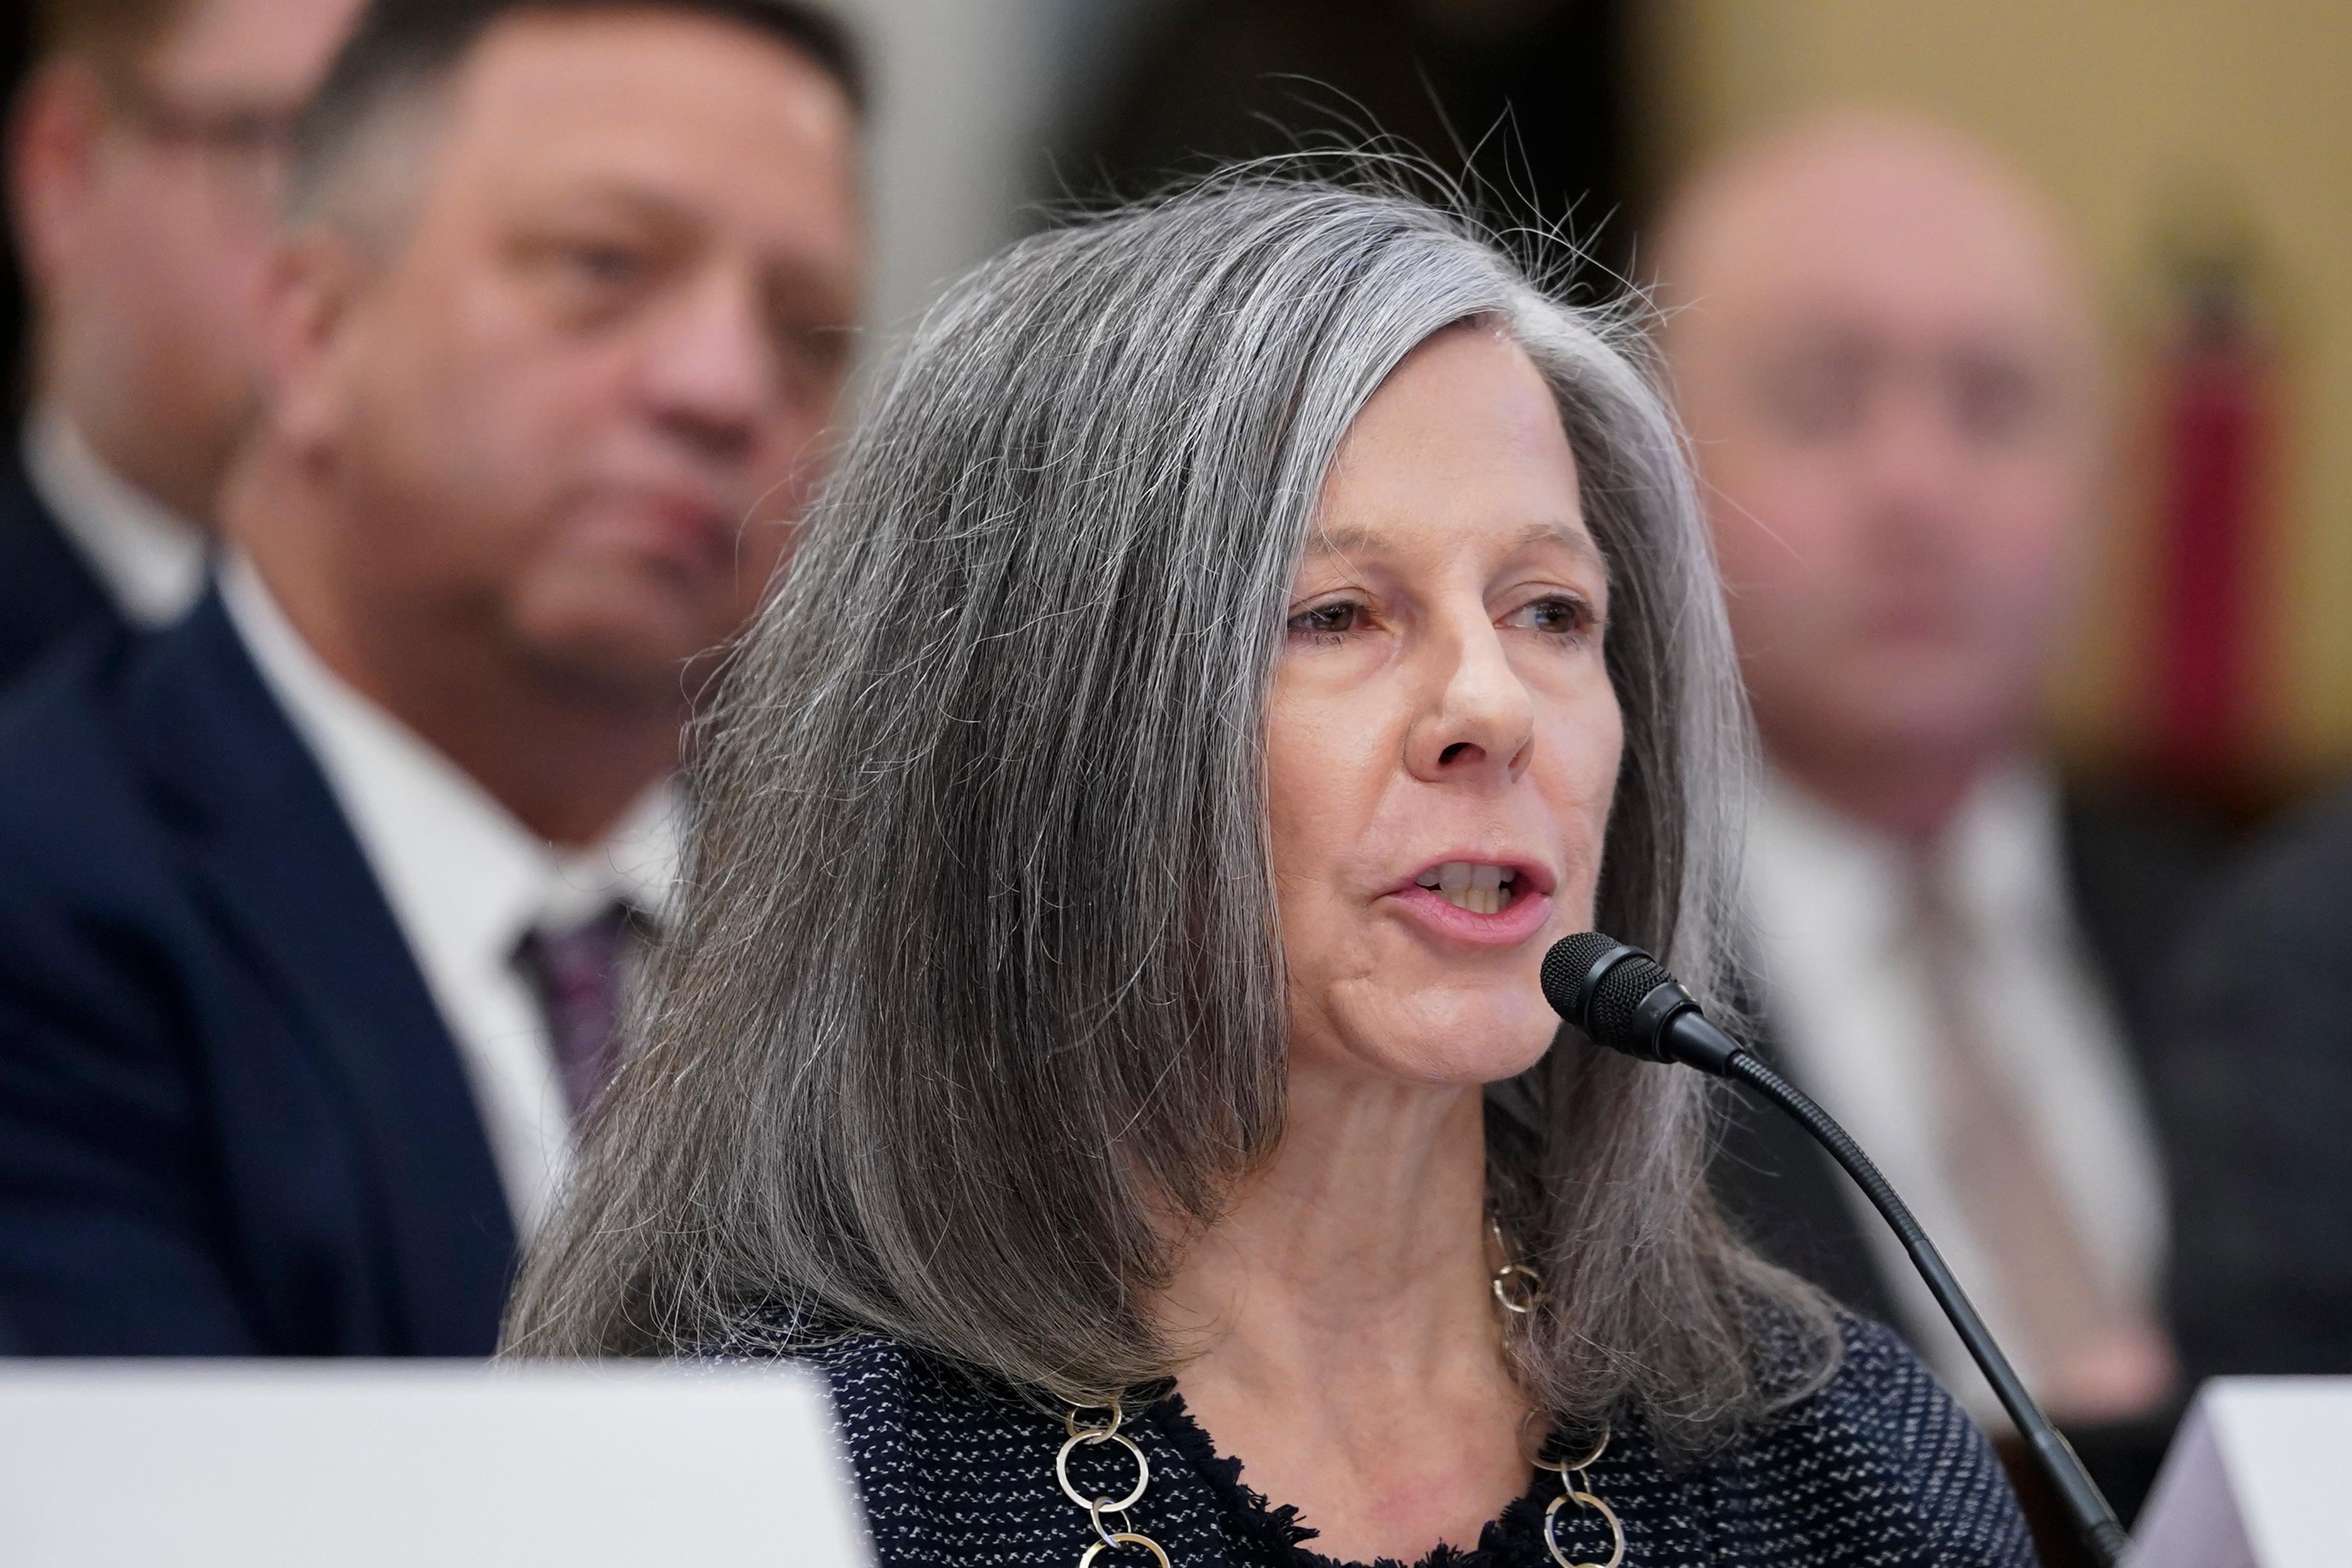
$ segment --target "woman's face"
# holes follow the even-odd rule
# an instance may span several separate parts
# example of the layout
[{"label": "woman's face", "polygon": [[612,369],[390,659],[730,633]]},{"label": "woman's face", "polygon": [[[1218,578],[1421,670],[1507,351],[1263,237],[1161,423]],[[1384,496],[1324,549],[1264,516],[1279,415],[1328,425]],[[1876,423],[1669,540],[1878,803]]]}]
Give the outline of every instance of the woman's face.
[{"label": "woman's face", "polygon": [[1552,940],[1588,926],[1622,740],[1621,712],[1602,659],[1609,577],[1581,514],[1576,465],[1548,387],[1522,350],[1489,328],[1465,324],[1425,341],[1388,378],[1351,426],[1327,482],[1291,599],[1286,641],[1273,683],[1268,731],[1270,815],[1280,920],[1289,977],[1294,1070],[1313,1063],[1416,1083],[1485,1083],[1521,1071],[1542,1055],[1558,1024],[1538,989],[1539,956]]}]

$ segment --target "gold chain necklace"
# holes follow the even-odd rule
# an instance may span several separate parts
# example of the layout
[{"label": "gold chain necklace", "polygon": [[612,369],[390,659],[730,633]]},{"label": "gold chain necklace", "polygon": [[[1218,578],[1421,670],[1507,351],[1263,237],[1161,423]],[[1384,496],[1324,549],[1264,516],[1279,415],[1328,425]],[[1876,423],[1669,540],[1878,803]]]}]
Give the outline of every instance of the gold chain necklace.
[{"label": "gold chain necklace", "polygon": [[[1622,1524],[1612,1508],[1591,1490],[1586,1470],[1601,1458],[1610,1438],[1605,1426],[1590,1451],[1575,1461],[1546,1459],[1551,1438],[1537,1444],[1528,1458],[1535,1468],[1554,1470],[1562,1477],[1562,1493],[1550,1500],[1543,1518],[1543,1541],[1558,1568],[1620,1568],[1627,1547]],[[1532,1269],[1517,1261],[1500,1228],[1498,1217],[1489,1213],[1489,1233],[1501,1263],[1491,1277],[1496,1301],[1509,1314],[1526,1316],[1535,1312],[1542,1299],[1540,1276]],[[1563,1504],[1571,1503],[1596,1511],[1609,1526],[1613,1542],[1606,1563],[1572,1563],[1558,1543],[1557,1522]]]},{"label": "gold chain necklace", "polygon": [[[1585,1471],[1601,1457],[1610,1437],[1605,1427],[1591,1449],[1577,1460],[1549,1461],[1541,1456],[1549,1442],[1541,1447],[1532,1460],[1538,1468],[1558,1471],[1562,1479],[1562,1494],[1552,1499],[1543,1516],[1543,1540],[1548,1551],[1559,1568],[1619,1568],[1624,1558],[1626,1543],[1622,1526],[1611,1506],[1591,1491]],[[1597,1511],[1608,1525],[1613,1541],[1611,1552],[1604,1563],[1572,1562],[1560,1548],[1556,1532],[1558,1519],[1563,1505],[1570,1503]]]},{"label": "gold chain necklace", "polygon": [[[1140,1447],[1121,1430],[1124,1416],[1120,1401],[1115,1397],[1105,1406],[1067,1406],[1065,1416],[1066,1439],[1055,1456],[1055,1475],[1063,1493],[1086,1511],[1096,1539],[1087,1544],[1078,1561],[1078,1568],[1094,1568],[1099,1555],[1130,1546],[1146,1551],[1160,1568],[1171,1568],[1170,1557],[1156,1541],[1134,1529],[1128,1512],[1143,1499],[1150,1482],[1149,1463]],[[1552,1499],[1543,1516],[1544,1544],[1559,1568],[1620,1568],[1627,1549],[1623,1529],[1612,1509],[1591,1490],[1586,1470],[1601,1457],[1610,1437],[1605,1427],[1590,1451],[1572,1462],[1546,1460],[1549,1438],[1531,1458],[1534,1467],[1559,1472],[1563,1493]],[[1123,1496],[1085,1496],[1069,1479],[1068,1461],[1075,1449],[1109,1443],[1123,1448],[1136,1466],[1136,1481]],[[1541,1302],[1540,1278],[1534,1270],[1516,1260],[1505,1241],[1497,1218],[1489,1216],[1490,1233],[1503,1261],[1491,1276],[1491,1288],[1500,1308],[1517,1317],[1532,1313]],[[1613,1548],[1604,1563],[1573,1563],[1560,1548],[1556,1531],[1559,1511],[1568,1503],[1597,1511],[1611,1529]],[[1095,1424],[1081,1416],[1107,1409],[1108,1420]]]},{"label": "gold chain necklace", "polygon": [[[1125,1514],[1143,1497],[1150,1480],[1149,1464],[1140,1447],[1120,1431],[1123,1416],[1121,1402],[1115,1397],[1108,1404],[1108,1420],[1099,1427],[1080,1421],[1081,1413],[1107,1407],[1068,1406],[1064,1417],[1067,1437],[1055,1458],[1055,1476],[1065,1495],[1088,1511],[1089,1522],[1097,1539],[1087,1545],[1079,1560],[1079,1568],[1092,1568],[1099,1553],[1132,1545],[1147,1550],[1161,1568],[1171,1568],[1166,1552],[1152,1539],[1133,1530]],[[1134,1486],[1122,1497],[1114,1499],[1107,1494],[1089,1499],[1079,1492],[1068,1476],[1068,1459],[1075,1448],[1113,1442],[1125,1449],[1138,1469]],[[1105,1515],[1118,1514],[1116,1530],[1106,1527]]]}]

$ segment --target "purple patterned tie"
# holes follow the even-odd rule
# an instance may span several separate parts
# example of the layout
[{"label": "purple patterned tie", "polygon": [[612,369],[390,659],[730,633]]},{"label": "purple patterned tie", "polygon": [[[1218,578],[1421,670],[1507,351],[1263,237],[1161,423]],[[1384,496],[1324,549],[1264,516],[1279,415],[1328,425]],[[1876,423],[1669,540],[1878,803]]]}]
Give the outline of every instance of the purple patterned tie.
[{"label": "purple patterned tie", "polygon": [[575,1121],[586,1112],[608,1082],[616,1064],[624,957],[631,940],[633,912],[618,904],[578,925],[556,932],[532,931],[522,937],[518,957],[536,983],[547,1016],[551,1047]]}]

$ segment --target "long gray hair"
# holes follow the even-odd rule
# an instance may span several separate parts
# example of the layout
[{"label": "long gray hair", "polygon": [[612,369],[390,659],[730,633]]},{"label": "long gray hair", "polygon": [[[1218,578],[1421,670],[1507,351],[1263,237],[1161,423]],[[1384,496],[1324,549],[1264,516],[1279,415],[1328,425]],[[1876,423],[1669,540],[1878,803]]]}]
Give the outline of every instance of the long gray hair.
[{"label": "long gray hair", "polygon": [[[1181,1251],[1282,1135],[1287,1025],[1263,774],[1264,711],[1292,584],[1327,469],[1358,411],[1411,350],[1453,324],[1491,322],[1524,348],[1554,389],[1612,588],[1607,655],[1627,734],[1598,898],[1599,923],[1720,995],[1746,727],[1732,653],[1678,432],[1642,369],[1627,321],[1562,307],[1468,225],[1402,195],[1241,175],[1024,240],[976,271],[934,309],[882,386],[811,520],[797,559],[736,655],[700,749],[683,904],[644,991],[629,1059],[588,1135],[580,1180],[528,1262],[507,1324],[510,1348],[545,1355],[664,1354],[711,1343],[749,1313],[785,1312],[816,1331],[872,1330],[1055,1397],[1084,1400],[1171,1375],[1182,1362],[1150,1310]],[[1545,1304],[1513,1352],[1528,1392],[1565,1422],[1589,1424],[1631,1396],[1671,1444],[1701,1442],[1761,1405],[1749,1340],[1758,1305],[1777,1296],[1818,1326],[1812,1299],[1737,1248],[1706,1197],[1705,1089],[1693,1072],[1637,1063],[1570,1037],[1489,1102],[1490,1185],[1506,1226],[1548,1281]]]}]

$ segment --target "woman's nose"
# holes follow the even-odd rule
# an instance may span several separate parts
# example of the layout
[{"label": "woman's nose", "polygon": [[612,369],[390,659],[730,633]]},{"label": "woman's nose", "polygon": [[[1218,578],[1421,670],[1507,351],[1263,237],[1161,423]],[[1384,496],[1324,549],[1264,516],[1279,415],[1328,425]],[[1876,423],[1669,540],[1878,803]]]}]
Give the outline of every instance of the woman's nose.
[{"label": "woman's nose", "polygon": [[1484,622],[1433,651],[1429,700],[1408,734],[1406,763],[1412,774],[1426,782],[1487,778],[1515,779],[1526,770],[1533,747],[1533,706],[1528,692],[1507,656],[1499,632]]}]

